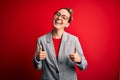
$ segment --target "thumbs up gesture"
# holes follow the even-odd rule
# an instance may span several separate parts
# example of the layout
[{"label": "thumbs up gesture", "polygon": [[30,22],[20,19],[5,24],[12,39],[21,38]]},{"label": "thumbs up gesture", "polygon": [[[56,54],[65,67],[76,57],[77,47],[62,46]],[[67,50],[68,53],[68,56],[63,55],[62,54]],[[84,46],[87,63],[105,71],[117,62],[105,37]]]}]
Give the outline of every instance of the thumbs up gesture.
[{"label": "thumbs up gesture", "polygon": [[77,48],[75,48],[74,53],[70,54],[69,56],[72,61],[76,63],[80,63],[82,59],[81,58],[77,51]]},{"label": "thumbs up gesture", "polygon": [[47,54],[45,51],[42,51],[42,46],[40,44],[39,50],[37,54],[37,60],[44,60],[46,58]]}]

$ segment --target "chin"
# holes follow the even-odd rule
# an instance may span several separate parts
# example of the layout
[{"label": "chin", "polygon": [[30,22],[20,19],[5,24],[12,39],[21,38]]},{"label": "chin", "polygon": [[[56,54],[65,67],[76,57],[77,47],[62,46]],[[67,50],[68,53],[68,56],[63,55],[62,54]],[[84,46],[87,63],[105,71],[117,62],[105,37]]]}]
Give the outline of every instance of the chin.
[{"label": "chin", "polygon": [[54,29],[58,30],[61,29],[60,26],[54,26]]},{"label": "chin", "polygon": [[53,23],[53,25],[55,28],[59,28],[61,26],[58,24]]}]

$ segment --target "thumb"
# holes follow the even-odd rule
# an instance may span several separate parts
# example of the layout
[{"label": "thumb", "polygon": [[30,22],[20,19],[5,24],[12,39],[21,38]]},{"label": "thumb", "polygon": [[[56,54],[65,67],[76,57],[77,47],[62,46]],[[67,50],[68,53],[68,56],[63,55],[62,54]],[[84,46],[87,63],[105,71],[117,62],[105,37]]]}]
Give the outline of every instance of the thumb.
[{"label": "thumb", "polygon": [[42,46],[40,44],[39,49],[41,52],[42,50]]},{"label": "thumb", "polygon": [[77,48],[75,48],[74,51],[75,55],[77,52]]}]

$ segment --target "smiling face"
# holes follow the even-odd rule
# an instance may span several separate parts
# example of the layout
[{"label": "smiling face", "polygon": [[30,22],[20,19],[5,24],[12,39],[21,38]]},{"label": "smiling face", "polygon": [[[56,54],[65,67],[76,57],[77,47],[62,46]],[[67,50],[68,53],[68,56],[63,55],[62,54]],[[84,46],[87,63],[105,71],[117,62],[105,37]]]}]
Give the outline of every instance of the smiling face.
[{"label": "smiling face", "polygon": [[70,17],[70,13],[65,9],[60,9],[60,10],[56,12],[53,19],[53,23],[54,29],[60,30],[64,30],[64,28],[69,26],[69,22],[68,21]]}]

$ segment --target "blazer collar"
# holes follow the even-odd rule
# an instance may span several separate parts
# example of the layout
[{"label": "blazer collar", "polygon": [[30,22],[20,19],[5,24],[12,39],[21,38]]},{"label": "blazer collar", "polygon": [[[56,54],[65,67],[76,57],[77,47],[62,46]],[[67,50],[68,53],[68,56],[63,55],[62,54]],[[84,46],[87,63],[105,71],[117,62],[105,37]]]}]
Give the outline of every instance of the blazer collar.
[{"label": "blazer collar", "polygon": [[[50,43],[52,42],[52,30],[49,34],[48,32],[46,39],[47,37],[47,42]],[[67,39],[67,32],[63,31],[65,32],[63,32],[62,41],[66,41]]]}]

